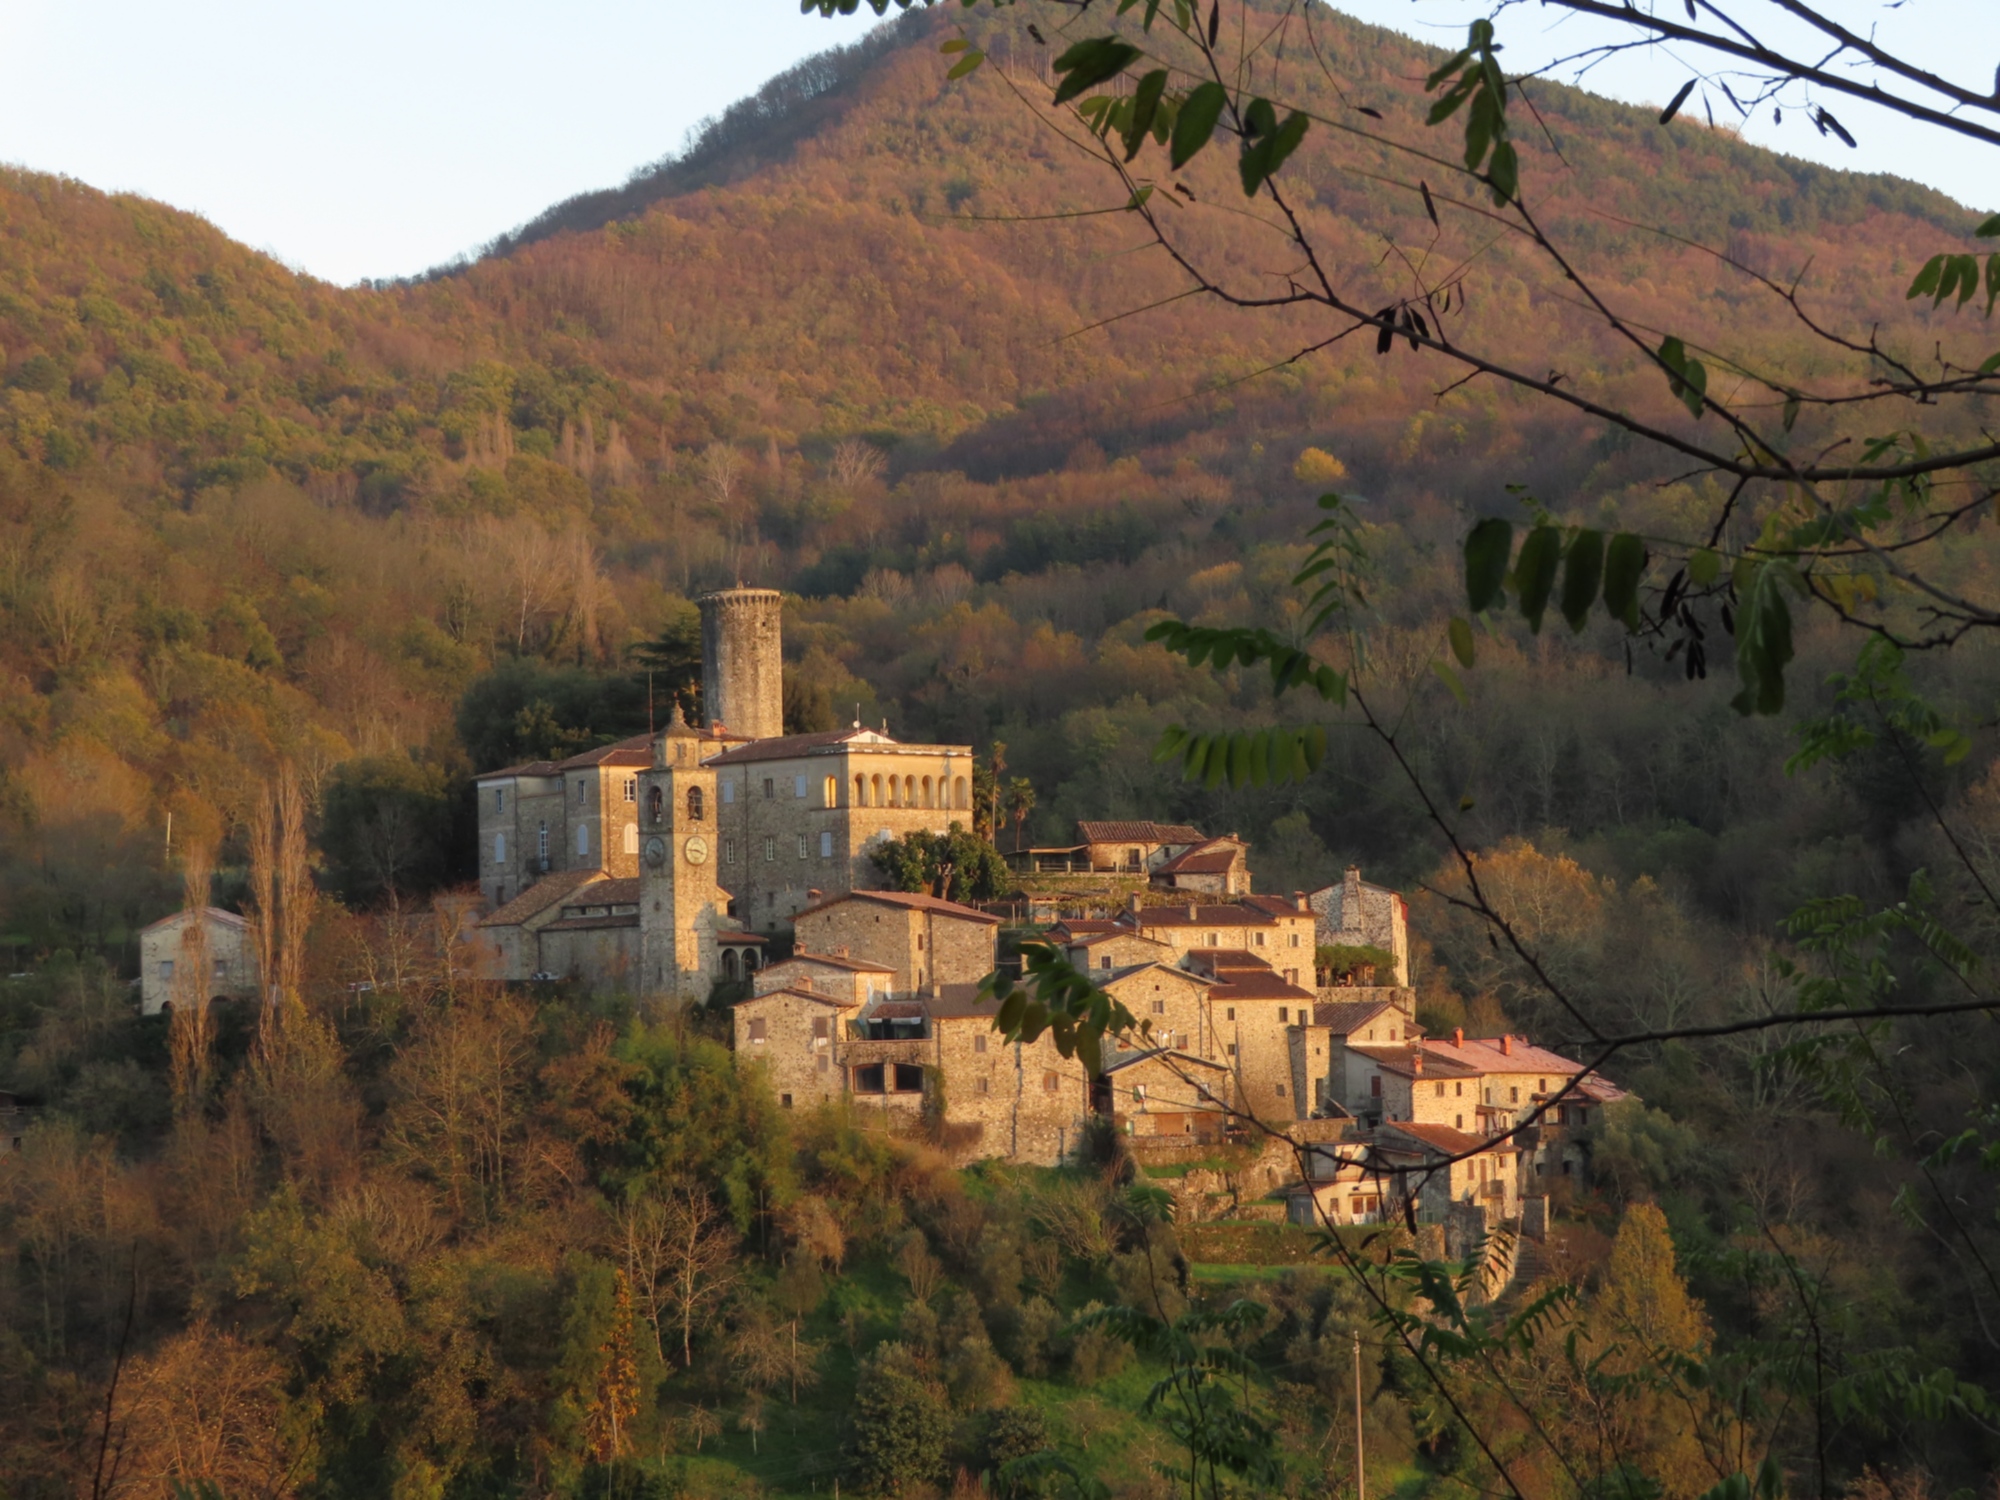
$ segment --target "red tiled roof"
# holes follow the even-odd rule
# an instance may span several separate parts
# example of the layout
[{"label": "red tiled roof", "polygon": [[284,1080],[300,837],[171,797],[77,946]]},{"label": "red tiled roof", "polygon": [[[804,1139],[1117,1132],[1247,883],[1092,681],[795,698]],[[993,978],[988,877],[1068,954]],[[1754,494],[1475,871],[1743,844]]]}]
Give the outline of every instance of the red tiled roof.
[{"label": "red tiled roof", "polygon": [[603,879],[602,872],[597,870],[575,870],[554,873],[535,883],[479,922],[480,927],[517,925],[557,904],[584,885]]},{"label": "red tiled roof", "polygon": [[857,1008],[861,1002],[822,994],[809,990],[790,987],[742,997],[733,1003],[733,1009],[775,998],[804,999],[832,1008],[843,1009]]},{"label": "red tiled roof", "polygon": [[1179,856],[1158,868],[1154,873],[1158,875],[1204,875],[1227,874],[1236,867],[1241,856],[1231,851],[1194,850]]},{"label": "red tiled roof", "polygon": [[1078,821],[1077,828],[1080,841],[1089,844],[1120,843],[1160,844],[1198,844],[1205,841],[1205,836],[1198,830],[1186,825],[1168,825],[1145,821]]},{"label": "red tiled roof", "polygon": [[780,968],[787,963],[803,962],[851,972],[894,973],[893,967],[869,961],[837,956],[797,949],[789,958],[777,960],[768,966],[767,971]]},{"label": "red tiled roof", "polygon": [[713,766],[792,758],[825,752],[850,744],[855,750],[890,749],[920,752],[934,750],[970,758],[970,745],[907,745],[873,730],[849,728],[749,741],[712,757],[703,763]]},{"label": "red tiled roof", "polygon": [[1459,1078],[1480,1076],[1479,1068],[1425,1055],[1424,1072],[1418,1074],[1415,1065],[1415,1048],[1407,1045],[1359,1045],[1349,1042],[1349,1050],[1367,1057],[1385,1071],[1408,1077]]},{"label": "red tiled roof", "polygon": [[1272,971],[1270,962],[1246,949],[1196,948],[1186,953],[1185,962],[1189,968],[1220,974],[1236,971],[1246,971],[1252,973]]},{"label": "red tiled roof", "polygon": [[857,890],[838,894],[798,913],[793,920],[817,913],[849,900],[865,900],[929,912],[936,915],[995,926],[1001,925],[1000,918],[960,904],[921,894],[871,890]]},{"label": "red tiled roof", "polygon": [[717,932],[716,938],[719,944],[734,946],[753,945],[762,946],[767,943],[767,938],[753,933],[735,930]]},{"label": "red tiled roof", "polygon": [[1470,1135],[1448,1126],[1410,1122],[1386,1122],[1378,1129],[1403,1134],[1444,1154],[1456,1156],[1485,1151],[1511,1153],[1519,1150],[1506,1138],[1484,1138]]},{"label": "red tiled roof", "polygon": [[1276,974],[1254,971],[1224,971],[1218,978],[1218,983],[1210,993],[1210,1001],[1275,1000],[1300,1000],[1311,1002],[1314,998],[1312,992],[1290,983]]},{"label": "red tiled roof", "polygon": [[1114,919],[1098,919],[1064,918],[1051,925],[1047,935],[1058,940],[1063,937],[1073,938],[1088,935],[1128,930]]},{"label": "red tiled roof", "polygon": [[1513,1073],[1517,1074],[1546,1072],[1568,1076],[1583,1072],[1583,1065],[1527,1042],[1525,1038],[1516,1037],[1511,1040],[1511,1052],[1504,1049],[1502,1038],[1468,1038],[1461,1044],[1450,1038],[1432,1038],[1424,1045],[1434,1053],[1452,1058],[1484,1072]]},{"label": "red tiled roof", "polygon": [[1577,1092],[1600,1103],[1614,1102],[1628,1097],[1627,1091],[1596,1074],[1588,1074],[1579,1082]]},{"label": "red tiled roof", "polygon": [[630,905],[640,901],[641,883],[637,877],[603,879],[592,886],[577,900],[565,903],[569,905]]},{"label": "red tiled roof", "polygon": [[948,984],[939,986],[938,995],[927,997],[923,1003],[928,1014],[935,1020],[958,1020],[981,1019],[990,1021],[998,1012],[998,1003],[990,997],[982,997],[977,984]]},{"label": "red tiled roof", "polygon": [[1112,1061],[1106,1063],[1102,1071],[1108,1075],[1133,1066],[1171,1057],[1175,1063],[1207,1068],[1225,1074],[1229,1071],[1226,1065],[1198,1057],[1192,1054],[1169,1048],[1152,1048],[1137,1051],[1121,1053]]},{"label": "red tiled roof", "polygon": [[[1148,906],[1121,919],[1128,925],[1169,927],[1208,926],[1267,926],[1276,920],[1271,913],[1243,905],[1232,904],[1194,905],[1192,917],[1187,905],[1164,905]],[[1309,914],[1292,913],[1303,918]]]},{"label": "red tiled roof", "polygon": [[1274,916],[1312,916],[1310,909],[1301,910],[1293,899],[1267,894],[1263,895],[1245,895],[1239,898],[1240,903],[1267,912]]}]

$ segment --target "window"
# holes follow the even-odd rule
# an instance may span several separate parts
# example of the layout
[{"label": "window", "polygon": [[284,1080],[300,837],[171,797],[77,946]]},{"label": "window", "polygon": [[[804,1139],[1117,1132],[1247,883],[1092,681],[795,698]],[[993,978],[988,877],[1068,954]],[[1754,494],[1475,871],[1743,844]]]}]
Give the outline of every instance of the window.
[{"label": "window", "polygon": [[795,776],[793,796],[801,801],[807,797],[807,777],[803,775]]},{"label": "window", "polygon": [[766,800],[774,799],[774,780],[771,778],[765,778],[763,782],[763,794]]},{"label": "window", "polygon": [[968,786],[966,778],[960,777],[955,779],[955,793],[954,804],[957,809],[968,809]]},{"label": "window", "polygon": [[[1298,971],[1295,969],[1286,969],[1285,974],[1286,982],[1296,985],[1298,981]],[[1305,1019],[1301,1010],[1301,1020]]]},{"label": "window", "polygon": [[734,863],[736,858],[735,846],[733,838],[726,838],[724,842],[724,859],[726,863]]},{"label": "window", "polygon": [[537,852],[538,858],[545,862],[548,856],[548,830],[546,822],[539,824],[538,835],[538,847]]},{"label": "window", "polygon": [[494,842],[493,861],[496,865],[505,863],[506,855],[506,837],[504,833],[495,834]]},{"label": "window", "polygon": [[1212,948],[1220,946],[1220,934],[1212,932],[1207,935],[1207,946]]},{"label": "window", "polygon": [[1233,1057],[1237,1055],[1237,1046],[1233,1043],[1229,1043],[1226,1049],[1228,1056]]},{"label": "window", "polygon": [[1379,1098],[1382,1094],[1382,1081],[1380,1075],[1372,1075],[1370,1081],[1370,1089],[1371,1097]]},{"label": "window", "polygon": [[1282,1024],[1289,1022],[1289,1015],[1288,1008],[1280,1006],[1278,1013],[1278,1018]]},{"label": "window", "polygon": [[575,783],[576,805],[580,808],[586,806],[587,796],[587,781],[580,779]]},{"label": "window", "polygon": [[163,960],[158,964],[158,977],[161,983],[171,983],[175,973],[175,964],[173,960]]},{"label": "window", "polygon": [[494,809],[496,813],[505,814],[505,788],[496,788],[494,792],[495,800]]},{"label": "window", "polygon": [[1464,1128],[1464,1117],[1461,1113],[1455,1116],[1455,1128],[1462,1131]]},{"label": "window", "polygon": [[581,857],[587,857],[589,853],[589,824],[580,824],[577,830],[577,854]]},{"label": "window", "polygon": [[975,1092],[982,1095],[990,1094],[990,1079],[982,1077],[976,1080],[975,1085]]},{"label": "window", "polygon": [[780,1095],[781,1103],[781,1108],[790,1109],[793,1107],[793,1096],[789,1093],[784,1093]]},{"label": "window", "polygon": [[736,787],[734,781],[725,781],[721,783],[720,792],[721,802],[726,805],[734,804]]},{"label": "window", "polygon": [[1290,942],[1289,946],[1296,948],[1302,946],[1301,935],[1295,931],[1290,936]]},{"label": "window", "polygon": [[1254,942],[1255,946],[1265,946],[1265,934],[1261,931],[1254,934]]},{"label": "window", "polygon": [[934,807],[932,778],[926,775],[921,782],[921,805],[926,808]]},{"label": "window", "polygon": [[622,783],[622,800],[627,803],[636,803],[637,797],[637,776],[627,776]]},{"label": "window", "polygon": [[775,861],[775,836],[766,836],[764,843],[764,857],[767,862]]},{"label": "window", "polygon": [[1435,1085],[1435,1093],[1436,1097],[1445,1097],[1445,1084],[1441,1081]]},{"label": "window", "polygon": [[686,799],[687,818],[692,822],[704,821],[705,815],[705,797],[703,788],[697,785],[688,787]]},{"label": "window", "polygon": [[1156,1015],[1164,1015],[1166,1012],[1166,1002],[1163,1000],[1156,1000],[1152,1002],[1152,1013]]},{"label": "window", "polygon": [[828,1040],[830,1036],[830,1024],[827,1017],[818,1017],[813,1020],[813,1037],[816,1042],[823,1042]]},{"label": "window", "polygon": [[809,858],[809,836],[802,833],[797,836],[797,851],[798,857],[802,860]]},{"label": "window", "polygon": [[1286,1088],[1283,1083],[1273,1085],[1274,1096],[1279,1097],[1284,1097],[1286,1093]]},{"label": "window", "polygon": [[626,824],[623,829],[623,852],[627,855],[637,855],[639,851],[639,834],[636,824]]},{"label": "window", "polygon": [[1107,971],[1112,968],[1112,960],[1109,954],[1100,957],[1100,968]]},{"label": "window", "polygon": [[1461,1099],[1465,1098],[1465,1085],[1461,1083],[1454,1083],[1451,1087],[1451,1092]]},{"label": "window", "polygon": [[1548,1091],[1547,1079],[1538,1079],[1538,1091],[1544,1093]]},{"label": "window", "polygon": [[1060,1076],[1056,1071],[1045,1071],[1043,1082],[1044,1091],[1048,1093],[1054,1093],[1059,1091],[1061,1084]]},{"label": "window", "polygon": [[827,776],[824,780],[823,792],[824,804],[828,809],[837,806],[839,785],[839,779],[834,776]]},{"label": "window", "polygon": [[748,1024],[748,1036],[750,1041],[754,1043],[761,1043],[767,1040],[767,1022],[763,1019],[751,1019]]},{"label": "window", "polygon": [[1518,1103],[1519,1087],[1512,1087],[1509,1089],[1510,1103]]},{"label": "window", "polygon": [[1236,1012],[1234,1007],[1230,1007],[1226,1009],[1226,1019],[1233,1022],[1236,1018]]},{"label": "window", "polygon": [[854,797],[854,806],[867,806],[867,782],[864,776],[857,774],[855,778]]},{"label": "window", "polygon": [[984,1054],[987,1049],[987,1036],[983,1033],[975,1034],[973,1050],[977,1054]]},{"label": "window", "polygon": [[820,835],[820,858],[825,859],[831,859],[834,853],[833,840],[833,834],[829,831],[823,831]]},{"label": "window", "polygon": [[885,1092],[884,1066],[880,1064],[857,1066],[853,1072],[853,1091],[860,1094],[881,1094]]},{"label": "window", "polygon": [[914,1093],[923,1091],[923,1069],[921,1065],[903,1064],[899,1063],[894,1065],[894,1088],[896,1092]]},{"label": "window", "polygon": [[920,952],[924,950],[925,944],[924,934],[919,933],[916,938],[916,950]]}]

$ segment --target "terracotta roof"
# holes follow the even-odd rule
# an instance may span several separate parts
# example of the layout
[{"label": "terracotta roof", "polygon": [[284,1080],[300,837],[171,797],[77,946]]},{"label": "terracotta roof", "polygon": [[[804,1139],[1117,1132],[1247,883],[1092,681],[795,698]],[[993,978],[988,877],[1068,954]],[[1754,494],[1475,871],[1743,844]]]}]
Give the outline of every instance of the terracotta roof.
[{"label": "terracotta roof", "polygon": [[547,875],[479,922],[480,927],[517,925],[557,904],[580,887],[603,878],[600,870],[573,870]]},{"label": "terracotta roof", "polygon": [[1295,900],[1275,895],[1244,895],[1238,898],[1240,903],[1269,913],[1274,916],[1312,916],[1310,909],[1301,910]]},{"label": "terracotta roof", "polygon": [[1115,927],[1111,930],[1095,932],[1074,938],[1064,946],[1086,948],[1111,940],[1144,943],[1170,953],[1171,945],[1146,937],[1128,928]]},{"label": "terracotta roof", "polygon": [[1580,1081],[1576,1092],[1601,1103],[1615,1102],[1628,1097],[1627,1091],[1596,1074],[1588,1074]]},{"label": "terracotta roof", "polygon": [[1092,975],[1100,987],[1121,981],[1127,977],[1155,969],[1162,970],[1178,979],[1202,985],[1213,985],[1218,982],[1210,976],[1159,961],[1147,961],[1118,967],[1111,970],[1093,970]]},{"label": "terracotta roof", "polygon": [[1275,1000],[1300,1000],[1312,1002],[1313,993],[1289,982],[1276,974],[1256,971],[1223,971],[1210,995],[1210,1001]]},{"label": "terracotta roof", "polygon": [[[646,733],[627,737],[577,754],[559,761],[538,760],[482,773],[474,779],[480,782],[511,776],[554,776],[568,771],[599,766],[648,767],[652,766],[652,744],[658,734]],[[725,726],[713,726],[696,732],[700,739],[708,742],[733,745],[744,743],[744,737],[729,732]]]},{"label": "terracotta roof", "polygon": [[982,1019],[991,1020],[997,1013],[999,1004],[990,997],[981,997],[977,984],[948,984],[939,986],[937,995],[924,998],[925,1009],[934,1019],[947,1020]]},{"label": "terracotta roof", "polygon": [[716,937],[717,943],[731,946],[754,945],[763,946],[768,942],[765,937],[752,933],[735,930],[717,932]]},{"label": "terracotta roof", "polygon": [[1098,919],[1064,918],[1049,926],[1048,935],[1052,938],[1063,937],[1074,938],[1111,932],[1128,931],[1125,927],[1114,919]]},{"label": "terracotta roof", "polygon": [[559,932],[624,928],[638,928],[640,916],[635,912],[622,914],[608,915],[563,917],[542,927],[541,932]]},{"label": "terracotta roof", "polygon": [[636,877],[605,879],[590,887],[581,899],[565,904],[576,905],[625,905],[636,904],[640,899],[642,882]]},{"label": "terracotta roof", "polygon": [[877,1002],[868,1012],[867,1019],[905,1019],[922,1018],[928,1014],[926,1005],[920,1000],[892,1000]]},{"label": "terracotta roof", "polygon": [[789,958],[776,960],[767,967],[767,972],[789,963],[803,962],[851,972],[894,973],[893,967],[869,961],[837,956],[797,949]]},{"label": "terracotta roof", "polygon": [[1414,1046],[1405,1045],[1357,1045],[1349,1042],[1349,1050],[1367,1057],[1385,1071],[1408,1077],[1443,1078],[1460,1078],[1480,1076],[1482,1069],[1426,1055],[1423,1073],[1416,1071]]},{"label": "terracotta roof", "polygon": [[789,987],[744,997],[733,1003],[733,1009],[778,997],[809,1000],[831,1008],[842,1009],[857,1008],[861,1002],[822,994],[814,991]]},{"label": "terracotta roof", "polygon": [[1240,840],[1218,838],[1208,840],[1186,851],[1159,867],[1154,873],[1160,875],[1187,873],[1227,873],[1243,859],[1244,847]]},{"label": "terracotta roof", "polygon": [[1584,1071],[1583,1065],[1527,1042],[1525,1038],[1511,1038],[1511,1052],[1505,1049],[1502,1038],[1465,1039],[1462,1044],[1450,1038],[1432,1038],[1425,1042],[1426,1048],[1435,1054],[1449,1057],[1485,1072],[1513,1073],[1517,1074],[1547,1072],[1568,1076]]},{"label": "terracotta roof", "polygon": [[1382,1132],[1392,1131],[1409,1137],[1444,1154],[1455,1156],[1485,1151],[1511,1153],[1519,1151],[1507,1137],[1484,1138],[1471,1135],[1443,1125],[1408,1122],[1387,1122],[1378,1129]]},{"label": "terracotta roof", "polygon": [[1332,1004],[1322,1003],[1314,1007],[1312,1025],[1323,1026],[1343,1035],[1350,1035],[1386,1011],[1397,1009],[1385,1002],[1349,1002]]},{"label": "terracotta roof", "polygon": [[[245,928],[247,924],[244,916],[210,905],[198,909],[210,919],[237,928]],[[188,909],[184,908],[147,925],[141,932],[148,932],[172,924],[188,914]]]},{"label": "terracotta roof", "polygon": [[1270,972],[1273,966],[1266,960],[1245,949],[1200,948],[1189,950],[1184,961],[1189,968],[1219,975],[1231,972]]},{"label": "terracotta roof", "polygon": [[1001,925],[1000,918],[960,904],[921,894],[871,890],[856,890],[838,894],[798,913],[793,920],[817,913],[849,900],[865,900],[912,909],[927,911],[933,914],[995,926]]},{"label": "terracotta roof", "polygon": [[[1120,919],[1127,925],[1150,926],[1210,926],[1263,926],[1271,924],[1275,919],[1271,913],[1240,904],[1193,905],[1193,916],[1188,905],[1172,904],[1145,907]],[[1304,918],[1310,914],[1291,913]]]},{"label": "terracotta roof", "polygon": [[1186,825],[1168,825],[1145,821],[1078,821],[1077,826],[1079,838],[1085,843],[1198,844],[1205,841],[1205,836],[1198,830]]}]

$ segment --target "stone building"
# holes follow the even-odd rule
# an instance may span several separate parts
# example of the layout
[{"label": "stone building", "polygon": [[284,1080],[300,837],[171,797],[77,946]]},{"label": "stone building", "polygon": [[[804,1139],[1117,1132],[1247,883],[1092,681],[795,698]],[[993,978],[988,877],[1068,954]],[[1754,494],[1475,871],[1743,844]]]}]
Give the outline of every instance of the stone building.
[{"label": "stone building", "polygon": [[1376,976],[1400,987],[1409,986],[1409,947],[1407,931],[1407,906],[1399,893],[1362,882],[1357,866],[1348,866],[1342,882],[1310,893],[1305,899],[1316,917],[1316,946],[1373,947],[1394,955],[1394,976]]},{"label": "stone building", "polygon": [[1130,1135],[1137,1137],[1193,1137],[1212,1140],[1223,1133],[1234,1101],[1231,1071],[1220,1063],[1168,1047],[1121,1053],[1106,1064],[1100,1085],[1100,1111],[1108,1114]]},{"label": "stone building", "polygon": [[1316,917],[1301,897],[1297,903],[1244,900],[1226,904],[1142,905],[1135,898],[1117,920],[1124,929],[1168,946],[1180,957],[1204,949],[1237,949],[1257,957],[1293,985],[1313,984]]},{"label": "stone building", "polygon": [[1207,840],[1199,830],[1186,825],[1173,825],[1142,821],[1078,821],[1076,851],[1089,870],[1146,876],[1168,861]]},{"label": "stone building", "polygon": [[864,1002],[803,987],[788,986],[761,990],[733,1007],[733,1044],[738,1066],[761,1068],[782,1108],[808,1107],[840,1098],[848,1087],[848,1022]]},{"label": "stone building", "polygon": [[1207,840],[1164,861],[1151,874],[1151,884],[1162,888],[1222,896],[1248,895],[1251,891],[1251,875],[1248,863],[1248,844],[1232,833],[1226,837]]},{"label": "stone building", "polygon": [[775,590],[739,587],[705,595],[698,602],[701,621],[704,721],[725,726],[738,738],[751,741],[783,737],[782,594]]},{"label": "stone building", "polygon": [[1400,1122],[1381,1125],[1334,1147],[1313,1149],[1309,1175],[1290,1190],[1288,1215],[1294,1223],[1368,1224],[1405,1222],[1410,1216],[1425,1224],[1443,1224],[1456,1205],[1476,1205],[1488,1227],[1519,1215],[1521,1176],[1516,1163],[1518,1148],[1507,1138],[1482,1138],[1434,1124]]},{"label": "stone building", "polygon": [[817,954],[840,954],[882,965],[894,975],[891,990],[905,994],[941,985],[977,984],[994,970],[998,917],[928,895],[882,891],[855,891],[825,901],[796,915],[794,926],[799,946]]},{"label": "stone building", "polygon": [[1213,979],[1164,961],[1146,960],[1107,972],[1099,970],[1092,974],[1102,989],[1126,1008],[1145,1029],[1141,1044],[1146,1049],[1165,1048],[1212,1060],[1219,1045],[1208,993],[1215,987]]},{"label": "stone building", "polygon": [[[213,906],[173,913],[143,928],[139,934],[141,1013],[154,1016],[199,989],[203,999],[254,999],[259,992],[255,953],[244,917]],[[188,971],[192,948],[198,950],[201,939],[205,938],[207,972],[197,983]],[[196,921],[201,925],[199,938],[192,930]]]}]

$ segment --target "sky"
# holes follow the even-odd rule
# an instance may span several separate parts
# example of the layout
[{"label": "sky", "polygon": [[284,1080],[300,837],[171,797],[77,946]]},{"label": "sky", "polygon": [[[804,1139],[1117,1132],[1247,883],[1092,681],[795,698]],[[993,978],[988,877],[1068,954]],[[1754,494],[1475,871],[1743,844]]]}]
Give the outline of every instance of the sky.
[{"label": "sky", "polygon": [[[332,283],[412,274],[467,252],[574,193],[622,182],[634,168],[679,148],[692,127],[811,52],[860,36],[873,17],[829,20],[799,14],[798,0],[358,0],[306,5],[265,0],[0,0],[0,161],[71,176],[100,189],[134,191],[200,214],[236,239]],[[1819,136],[1794,109],[1779,127],[1765,110],[1744,132],[1754,142],[1834,164],[1915,176],[1982,210],[2000,207],[1999,154],[1833,99],[1834,112],[1861,143],[1856,151]],[[1992,79],[2000,43],[1981,53],[1992,0],[1826,0],[1838,13],[1968,83]],[[1492,0],[1341,0],[1340,9],[1442,45],[1457,45],[1471,16],[1492,11]],[[1536,66],[1592,41],[1591,23],[1525,4],[1500,16],[1510,71]],[[1652,48],[1616,59],[1581,80],[1586,87],[1634,102],[1663,104],[1689,75],[1684,61]],[[1720,119],[1732,114],[1719,94],[1710,101]]]}]

